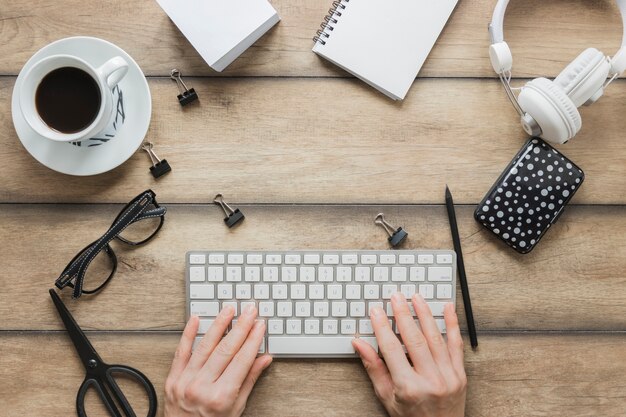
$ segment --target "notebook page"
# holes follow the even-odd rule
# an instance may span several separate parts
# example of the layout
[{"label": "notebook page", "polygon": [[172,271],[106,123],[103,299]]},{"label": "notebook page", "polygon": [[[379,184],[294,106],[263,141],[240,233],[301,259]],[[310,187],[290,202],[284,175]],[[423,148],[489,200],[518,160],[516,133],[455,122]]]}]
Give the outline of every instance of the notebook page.
[{"label": "notebook page", "polygon": [[331,24],[335,30],[325,30],[331,37],[322,39],[326,41],[325,45],[318,43],[314,46],[313,51],[350,72],[394,99],[403,99],[446,23],[458,0],[352,0],[343,3],[346,7],[341,16],[334,16],[339,22]]}]

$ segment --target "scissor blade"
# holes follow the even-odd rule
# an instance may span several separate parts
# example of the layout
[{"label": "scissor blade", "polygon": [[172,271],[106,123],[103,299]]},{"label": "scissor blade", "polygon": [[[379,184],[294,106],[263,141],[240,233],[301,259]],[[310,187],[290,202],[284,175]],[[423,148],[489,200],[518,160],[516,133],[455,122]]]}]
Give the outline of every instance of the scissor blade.
[{"label": "scissor blade", "polygon": [[51,288],[49,292],[57,310],[80,357],[86,368],[88,365],[89,360],[95,359],[99,362],[102,362],[100,358],[82,330],[76,322],[71,314],[55,291]]}]

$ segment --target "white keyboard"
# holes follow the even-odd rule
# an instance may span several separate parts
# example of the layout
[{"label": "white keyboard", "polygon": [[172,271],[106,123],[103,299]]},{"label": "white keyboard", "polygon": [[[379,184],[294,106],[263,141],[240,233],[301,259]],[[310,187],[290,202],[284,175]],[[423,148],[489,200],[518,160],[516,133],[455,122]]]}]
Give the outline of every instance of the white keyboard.
[{"label": "white keyboard", "polygon": [[354,337],[359,337],[377,348],[377,344],[369,317],[369,309],[378,305],[386,311],[395,332],[399,333],[394,319],[390,299],[392,294],[399,291],[409,298],[417,291],[426,299],[441,331],[445,332],[443,310],[445,303],[456,301],[456,252],[435,250],[399,251],[265,251],[261,252],[241,251],[192,251],[187,253],[186,281],[187,319],[191,314],[200,316],[199,336],[195,339],[197,343],[223,307],[230,305],[235,309],[237,315],[251,303],[257,306],[260,320],[266,320],[266,336],[259,353],[267,352],[278,357],[355,357],[351,342]]}]

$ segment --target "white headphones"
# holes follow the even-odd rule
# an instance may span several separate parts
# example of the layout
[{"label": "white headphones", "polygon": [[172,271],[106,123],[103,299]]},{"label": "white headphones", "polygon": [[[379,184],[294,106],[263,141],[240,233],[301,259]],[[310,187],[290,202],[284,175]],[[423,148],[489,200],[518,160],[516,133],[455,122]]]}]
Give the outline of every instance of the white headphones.
[{"label": "white headphones", "polygon": [[509,0],[498,0],[489,29],[492,43],[489,50],[491,63],[496,73],[498,74],[508,96],[520,116],[523,128],[530,136],[538,136],[552,143],[561,144],[573,138],[581,128],[582,122],[578,107],[593,104],[601,97],[606,86],[626,70],[626,0],[616,0],[621,13],[624,27],[624,34],[620,50],[611,58],[594,48],[589,48],[584,51],[572,62],[552,81],[545,78],[537,78],[527,83],[516,98],[510,85],[512,64],[512,56],[509,46],[504,40],[503,25],[505,13]]}]

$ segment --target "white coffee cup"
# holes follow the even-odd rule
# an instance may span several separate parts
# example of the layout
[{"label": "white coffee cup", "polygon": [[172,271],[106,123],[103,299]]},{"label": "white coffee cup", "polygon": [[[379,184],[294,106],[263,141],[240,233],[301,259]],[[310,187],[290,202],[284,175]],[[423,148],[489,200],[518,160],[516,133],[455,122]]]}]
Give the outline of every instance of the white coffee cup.
[{"label": "white coffee cup", "polygon": [[[94,67],[79,57],[68,55],[54,55],[43,59],[34,64],[24,77],[19,94],[20,108],[24,118],[33,130],[43,137],[57,142],[76,142],[94,137],[105,130],[114,116],[114,111],[112,91],[127,73],[128,63],[121,57],[117,56],[109,60],[99,67]],[[92,77],[100,89],[100,107],[97,115],[91,124],[79,132],[69,133],[60,132],[47,125],[40,116],[36,107],[36,94],[39,84],[46,75],[55,70],[64,67],[73,67],[84,71]]]}]

